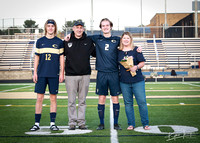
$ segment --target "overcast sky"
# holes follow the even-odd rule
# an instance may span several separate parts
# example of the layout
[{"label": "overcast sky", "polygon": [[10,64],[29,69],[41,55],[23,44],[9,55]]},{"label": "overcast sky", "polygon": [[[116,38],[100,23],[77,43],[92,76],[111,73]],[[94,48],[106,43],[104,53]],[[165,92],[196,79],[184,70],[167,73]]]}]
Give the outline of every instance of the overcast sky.
[{"label": "overcast sky", "polygon": [[[30,18],[36,21],[39,27],[43,27],[45,21],[49,18],[55,19],[58,25],[59,29],[62,29],[62,25],[64,25],[65,20],[70,21],[78,19],[82,19],[85,23],[87,29],[90,29],[91,7],[91,0],[0,0],[1,7],[0,10],[0,27],[2,27],[4,18],[4,26],[12,26],[13,24],[12,19],[15,18],[14,25],[22,25],[25,20]],[[101,19],[106,17],[110,19],[114,24],[113,29],[117,30],[120,29],[124,29],[125,26],[139,26],[141,23],[141,0],[93,0],[93,9],[94,29],[99,30],[98,26]],[[157,13],[165,13],[165,0],[142,0],[142,21],[143,25],[148,25],[152,17]],[[192,0],[167,0],[167,13],[189,13],[193,12],[192,9]]]}]

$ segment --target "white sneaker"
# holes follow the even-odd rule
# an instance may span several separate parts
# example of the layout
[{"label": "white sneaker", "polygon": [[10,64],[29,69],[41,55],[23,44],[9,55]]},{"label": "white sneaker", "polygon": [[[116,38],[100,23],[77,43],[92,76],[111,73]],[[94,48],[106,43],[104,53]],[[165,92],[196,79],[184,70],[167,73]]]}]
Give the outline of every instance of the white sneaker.
[{"label": "white sneaker", "polygon": [[35,125],[33,125],[30,129],[30,131],[36,131],[40,129],[39,126]]},{"label": "white sneaker", "polygon": [[50,125],[50,129],[53,131],[58,131],[59,129],[56,125],[52,125],[51,127]]}]

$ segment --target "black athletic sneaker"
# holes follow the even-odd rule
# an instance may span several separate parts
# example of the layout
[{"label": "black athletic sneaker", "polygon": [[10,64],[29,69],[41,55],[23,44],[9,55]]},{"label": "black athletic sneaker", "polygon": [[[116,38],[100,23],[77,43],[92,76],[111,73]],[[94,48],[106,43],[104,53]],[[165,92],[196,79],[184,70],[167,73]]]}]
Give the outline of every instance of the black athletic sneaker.
[{"label": "black athletic sneaker", "polygon": [[122,130],[122,128],[117,124],[115,124],[114,127],[115,130]]},{"label": "black athletic sneaker", "polygon": [[52,125],[51,127],[50,125],[50,129],[53,131],[58,131],[59,129],[56,125]]},{"label": "black athletic sneaker", "polygon": [[69,130],[75,130],[76,126],[74,125],[70,125],[69,128]]},{"label": "black athletic sneaker", "polygon": [[30,129],[30,131],[36,131],[40,129],[39,126],[35,125],[33,125]]},{"label": "black athletic sneaker", "polygon": [[83,130],[87,130],[88,129],[85,125],[81,125],[80,127],[79,125],[79,129]]},{"label": "black athletic sneaker", "polygon": [[97,128],[97,130],[103,130],[104,128],[104,124],[100,124]]}]

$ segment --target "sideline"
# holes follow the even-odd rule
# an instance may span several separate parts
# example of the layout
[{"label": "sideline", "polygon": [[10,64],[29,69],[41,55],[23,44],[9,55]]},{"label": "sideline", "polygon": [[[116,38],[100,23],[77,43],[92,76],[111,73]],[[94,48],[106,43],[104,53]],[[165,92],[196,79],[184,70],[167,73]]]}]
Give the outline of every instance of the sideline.
[{"label": "sideline", "polygon": [[0,91],[0,93],[7,92],[15,90],[27,88],[32,87],[35,85],[30,85],[28,86],[27,86],[16,88],[11,89],[7,90]]},{"label": "sideline", "polygon": [[113,114],[113,105],[111,97],[110,100],[110,133],[111,137],[110,140],[111,138],[111,143],[118,143],[118,137],[117,132],[114,128]]},{"label": "sideline", "polygon": [[199,87],[200,87],[200,85],[198,85],[190,83],[184,83],[182,84],[189,85]]},{"label": "sideline", "polygon": [[[0,138],[50,138],[55,137],[59,138],[66,137],[70,138],[70,137],[74,138],[72,137],[87,137],[85,138],[92,137],[96,137],[94,138],[99,137],[105,138],[106,137],[110,137],[110,135],[52,135],[46,136],[42,135],[41,137],[41,135],[37,136],[32,136],[28,135],[30,136],[25,135],[19,136],[21,135],[17,136],[11,136],[13,135],[9,136],[5,136],[1,135]],[[123,135],[118,135],[118,137],[152,137],[163,136],[167,137],[166,136],[165,134],[144,134],[132,135],[134,134],[130,135],[127,134]],[[196,136],[200,136],[200,134],[198,133],[192,135]]]},{"label": "sideline", "polygon": [[[150,104],[146,106],[152,106],[159,107],[157,106],[161,107],[174,106],[200,106],[200,104],[188,104],[181,103],[177,104]],[[8,105],[3,104],[5,105],[0,105],[0,107],[35,107],[35,105],[20,105],[6,104]],[[69,107],[66,105],[57,105],[57,107]],[[50,105],[44,104],[43,104],[43,107],[48,107],[49,109]],[[95,107],[98,105],[87,105],[87,107]],[[124,107],[124,104],[121,104],[120,107]],[[108,107],[111,105],[107,105],[107,104],[104,106]],[[134,105],[136,107],[139,105]]]},{"label": "sideline", "polygon": [[[0,138],[50,138],[54,137],[61,138],[65,137],[70,138],[77,137],[75,138],[80,137],[86,137],[86,138],[91,137],[98,138],[96,137],[101,137],[105,138],[106,137],[110,137],[110,135],[52,135],[46,136],[42,135],[32,136],[28,135],[30,136],[24,135],[26,136],[22,135],[24,136],[0,136]],[[123,138],[123,136],[126,137],[126,135],[122,135]],[[162,136],[164,135],[160,135],[158,136]],[[150,136],[152,136],[151,134]]]},{"label": "sideline", "polygon": [[[35,99],[37,98],[37,94],[33,92],[0,92],[0,99]],[[164,95],[162,96],[146,96],[147,99],[160,98],[200,98],[200,95],[172,95],[174,96],[170,95]],[[68,99],[68,96],[59,96],[58,94],[57,99]],[[88,96],[85,98],[90,99],[98,99],[98,96]],[[44,99],[49,99],[49,95],[47,94],[45,94],[44,97]],[[118,97],[121,99],[124,97],[120,96]],[[110,98],[110,96],[106,97],[109,98]]]}]

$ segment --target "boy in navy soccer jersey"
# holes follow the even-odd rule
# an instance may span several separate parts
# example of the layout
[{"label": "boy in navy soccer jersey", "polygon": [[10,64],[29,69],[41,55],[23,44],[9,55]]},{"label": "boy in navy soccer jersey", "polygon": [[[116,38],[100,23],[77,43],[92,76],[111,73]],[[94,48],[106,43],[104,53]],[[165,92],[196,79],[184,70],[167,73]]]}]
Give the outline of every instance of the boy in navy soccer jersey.
[{"label": "boy in navy soccer jersey", "polygon": [[90,36],[94,43],[95,43],[96,49],[96,70],[98,71],[97,75],[96,90],[96,94],[99,95],[98,112],[100,121],[100,125],[98,126],[97,130],[103,130],[104,128],[104,115],[105,107],[106,95],[108,95],[108,89],[110,90],[110,94],[112,99],[113,105],[114,125],[114,129],[119,130],[121,130],[121,128],[118,124],[118,120],[120,107],[118,99],[118,95],[121,94],[118,71],[117,50],[119,45],[120,39],[119,37],[113,36],[111,34],[111,30],[113,26],[113,24],[109,19],[105,18],[106,19],[102,19],[100,23],[100,27],[103,33],[103,35],[96,35]]},{"label": "boy in navy soccer jersey", "polygon": [[[119,81],[119,73],[117,56],[118,54],[118,49],[120,42],[120,38],[116,36],[112,36],[111,33],[111,29],[112,31],[113,23],[107,18],[103,18],[105,19],[102,19],[99,26],[101,29],[103,33],[103,35],[96,35],[90,36],[95,44],[96,48],[96,70],[98,71],[97,75],[96,90],[96,94],[99,95],[98,111],[100,122],[99,126],[98,126],[97,130],[103,130],[104,128],[104,113],[105,109],[106,95],[108,95],[108,88],[110,91],[110,93],[113,105],[113,107],[114,129],[119,130],[121,130],[121,128],[118,123],[118,122],[120,107],[118,95],[122,93],[121,92]],[[139,48],[137,52],[141,52],[142,48]]]},{"label": "boy in navy soccer jersey", "polygon": [[35,91],[37,94],[37,99],[35,109],[35,123],[30,130],[33,131],[40,130],[39,125],[41,117],[42,109],[42,105],[46,88],[47,84],[48,85],[50,96],[50,103],[51,101],[50,110],[50,129],[54,131],[59,130],[59,129],[55,124],[56,115],[57,107],[57,102],[56,100],[58,91],[59,83],[59,82],[63,82],[64,78],[64,50],[63,41],[57,37],[56,38],[57,28],[56,22],[52,19],[50,19],[46,21],[45,26],[45,36],[37,40],[36,47],[35,55],[34,70],[34,74],[33,79],[34,83],[36,83],[35,87]]}]

